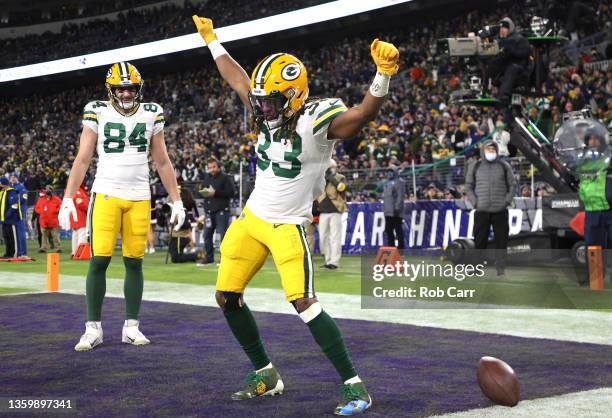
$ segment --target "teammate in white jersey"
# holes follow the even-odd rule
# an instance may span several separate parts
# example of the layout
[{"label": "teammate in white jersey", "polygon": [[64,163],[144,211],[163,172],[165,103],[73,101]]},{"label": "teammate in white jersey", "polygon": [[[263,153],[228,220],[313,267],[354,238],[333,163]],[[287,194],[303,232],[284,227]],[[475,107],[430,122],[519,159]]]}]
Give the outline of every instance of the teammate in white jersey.
[{"label": "teammate in white jersey", "polygon": [[308,100],[308,81],[305,66],[292,55],[284,53],[271,54],[258,64],[250,79],[242,67],[232,59],[217,39],[210,19],[192,16],[198,31],[209,48],[221,75],[252,113],[259,131],[257,147],[258,158],[255,188],[239,218],[228,229],[221,246],[221,259],[216,286],[216,298],[232,331],[252,363],[255,371],[247,376],[247,387],[231,396],[236,400],[283,393],[284,385],[263,347],[255,321],[243,299],[246,286],[271,252],[279,272],[287,300],[291,302],[342,379],[342,399],[334,411],[336,415],[353,415],[361,413],[371,406],[371,398],[353,366],[339,330],[333,319],[322,309],[314,294],[312,263],[302,224],[311,218],[312,200],[323,191],[324,171],[329,165],[335,141],[356,136],[365,124],[376,116],[388,91],[390,77],[398,71],[399,52],[394,45],[375,39],[370,48],[377,68],[376,76],[361,104],[349,109],[338,99]]},{"label": "teammate in white jersey", "polygon": [[84,178],[95,150],[99,156],[88,214],[88,232],[92,255],[86,280],[87,319],[85,332],[74,348],[78,351],[87,351],[102,343],[101,310],[106,288],[106,271],[110,262],[117,237],[121,232],[123,259],[126,271],[124,289],[126,305],[125,320],[122,333],[122,342],[140,346],[151,342],[140,332],[138,318],[143,290],[143,279],[142,266],[150,220],[150,200],[148,156],[149,152],[172,202],[171,222],[177,221],[177,228],[183,223],[185,215],[182,203],[180,199],[173,167],[168,157],[163,134],[164,120],[162,107],[155,103],[141,103],[143,81],[137,69],[128,62],[119,62],[110,67],[106,77],[106,85],[109,96],[109,101],[92,101],[85,106],[78,154],[72,166],[59,215],[59,220],[63,229],[70,229],[70,216],[76,217],[76,211],[72,198]]}]

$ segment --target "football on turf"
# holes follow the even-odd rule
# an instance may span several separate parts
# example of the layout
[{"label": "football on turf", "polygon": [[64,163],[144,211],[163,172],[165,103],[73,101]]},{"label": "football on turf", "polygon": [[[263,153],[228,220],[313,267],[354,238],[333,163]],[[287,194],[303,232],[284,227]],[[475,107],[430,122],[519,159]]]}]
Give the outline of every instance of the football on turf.
[{"label": "football on turf", "polygon": [[513,406],[517,405],[520,399],[520,387],[518,379],[514,371],[508,364],[501,360],[493,357],[485,356],[479,360],[477,368],[477,378],[480,387],[485,396],[495,403],[506,406]]}]

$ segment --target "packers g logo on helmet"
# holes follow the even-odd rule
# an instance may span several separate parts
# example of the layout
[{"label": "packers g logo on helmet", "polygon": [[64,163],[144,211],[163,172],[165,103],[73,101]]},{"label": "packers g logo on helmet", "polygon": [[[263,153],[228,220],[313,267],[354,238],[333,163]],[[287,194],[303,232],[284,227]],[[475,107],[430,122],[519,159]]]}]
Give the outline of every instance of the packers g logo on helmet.
[{"label": "packers g logo on helmet", "polygon": [[294,56],[286,53],[277,53],[268,56],[259,62],[252,74],[250,82],[250,97],[256,121],[265,122],[272,128],[280,126],[297,114],[307,99],[309,91],[308,86],[307,72],[302,62]]},{"label": "packers g logo on helmet", "polygon": [[[128,112],[136,109],[142,98],[141,92],[144,82],[138,70],[133,65],[128,62],[119,62],[112,65],[109,69],[106,75],[106,86],[111,102],[123,112]],[[117,88],[133,88],[135,92],[134,100],[129,101],[125,101],[118,97],[116,93]]]}]

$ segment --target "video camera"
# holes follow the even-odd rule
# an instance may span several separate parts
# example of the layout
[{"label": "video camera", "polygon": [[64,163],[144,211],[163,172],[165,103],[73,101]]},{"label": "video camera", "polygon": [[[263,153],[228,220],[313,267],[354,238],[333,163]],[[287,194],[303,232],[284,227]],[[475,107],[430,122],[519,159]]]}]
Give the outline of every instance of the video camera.
[{"label": "video camera", "polygon": [[467,37],[444,38],[437,40],[438,47],[446,54],[452,57],[479,57],[495,56],[499,54],[500,50],[498,42],[494,38],[498,35],[499,31],[500,25],[493,25],[491,26],[486,26],[482,29],[478,31],[477,36],[472,35]]}]

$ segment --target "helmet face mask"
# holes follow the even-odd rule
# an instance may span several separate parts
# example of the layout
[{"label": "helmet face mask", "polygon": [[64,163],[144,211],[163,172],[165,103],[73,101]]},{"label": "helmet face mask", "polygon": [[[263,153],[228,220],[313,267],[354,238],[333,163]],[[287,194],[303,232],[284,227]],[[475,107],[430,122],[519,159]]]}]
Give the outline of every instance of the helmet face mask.
[{"label": "helmet face mask", "polygon": [[[124,114],[132,114],[137,110],[142,98],[142,88],[144,83],[138,71],[132,64],[125,62],[119,62],[111,66],[107,73],[106,80],[106,86],[109,97],[114,107],[120,112]],[[126,90],[132,92],[128,95],[133,97],[123,97],[127,95],[121,92]]]},{"label": "helmet face mask", "polygon": [[270,129],[275,129],[285,124],[299,113],[308,96],[308,85],[306,69],[299,59],[289,54],[277,53],[264,58],[256,67],[251,78],[249,95],[256,123],[260,126],[264,124]]}]

